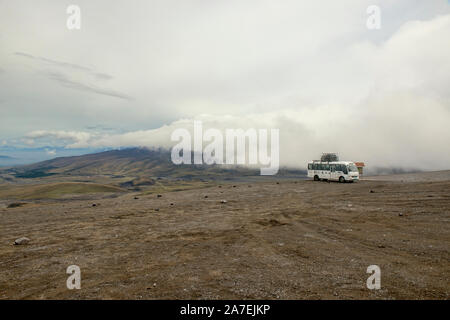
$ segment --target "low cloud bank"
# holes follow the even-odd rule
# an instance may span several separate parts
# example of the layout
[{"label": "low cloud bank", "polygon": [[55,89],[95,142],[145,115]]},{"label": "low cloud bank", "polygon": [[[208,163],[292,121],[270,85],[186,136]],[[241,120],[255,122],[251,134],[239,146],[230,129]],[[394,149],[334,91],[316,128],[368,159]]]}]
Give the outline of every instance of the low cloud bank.
[{"label": "low cloud bank", "polygon": [[64,131],[33,131],[25,137],[36,142],[43,141],[59,141],[69,148],[93,148],[110,147],[117,148],[134,146],[171,148],[177,143],[170,140],[172,132],[178,128],[185,128],[193,134],[193,120],[201,121],[205,130],[211,128],[219,129],[224,135],[226,129],[280,129],[280,165],[285,166],[303,168],[307,161],[319,158],[322,152],[338,152],[342,160],[364,161],[369,167],[380,167],[411,168],[425,170],[434,170],[449,169],[450,151],[446,146],[450,138],[450,129],[448,125],[449,111],[447,107],[435,100],[406,94],[389,95],[383,99],[374,99],[354,108],[337,108],[333,106],[322,106],[297,110],[239,116],[225,116],[201,115],[192,119],[181,119],[156,129],[136,131],[118,134]]}]

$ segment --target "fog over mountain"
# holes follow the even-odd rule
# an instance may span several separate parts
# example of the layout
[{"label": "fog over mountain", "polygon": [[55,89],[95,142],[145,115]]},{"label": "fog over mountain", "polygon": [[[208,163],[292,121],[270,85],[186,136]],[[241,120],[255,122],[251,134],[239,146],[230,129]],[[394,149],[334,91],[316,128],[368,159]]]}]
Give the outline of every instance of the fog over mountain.
[{"label": "fog over mountain", "polygon": [[193,120],[201,120],[204,128],[231,129],[280,129],[280,162],[281,166],[304,167],[307,160],[316,159],[323,152],[338,152],[342,159],[366,162],[367,166],[440,170],[449,168],[450,112],[450,4],[444,0],[422,1],[377,1],[381,11],[381,29],[369,30],[366,25],[367,8],[373,2],[360,0],[305,2],[290,0],[278,2],[265,0],[236,1],[159,0],[126,2],[92,1],[77,0],[82,16],[81,30],[68,30],[66,25],[68,1],[16,1],[0,2],[0,109],[2,113],[0,132],[0,154],[13,157],[1,147],[45,148],[48,158],[60,156],[62,150],[79,150],[83,153],[114,148],[142,146],[171,148],[175,143],[169,140],[176,127],[192,130]]}]

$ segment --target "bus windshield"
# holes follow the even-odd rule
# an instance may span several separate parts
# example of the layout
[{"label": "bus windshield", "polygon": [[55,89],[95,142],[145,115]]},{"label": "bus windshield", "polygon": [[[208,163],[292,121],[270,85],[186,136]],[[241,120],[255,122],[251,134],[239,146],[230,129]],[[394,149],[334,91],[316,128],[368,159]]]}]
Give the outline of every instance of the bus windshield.
[{"label": "bus windshield", "polygon": [[358,171],[357,167],[353,164],[349,164],[348,166],[349,172],[358,172]]}]

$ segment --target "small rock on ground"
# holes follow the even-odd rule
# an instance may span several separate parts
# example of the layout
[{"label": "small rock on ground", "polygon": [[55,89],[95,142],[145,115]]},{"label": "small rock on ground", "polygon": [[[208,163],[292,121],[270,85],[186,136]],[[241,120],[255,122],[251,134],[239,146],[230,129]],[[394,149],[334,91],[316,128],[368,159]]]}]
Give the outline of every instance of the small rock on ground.
[{"label": "small rock on ground", "polygon": [[20,238],[19,238],[14,241],[14,245],[24,245],[29,243],[30,241],[30,239],[26,237],[22,237]]}]

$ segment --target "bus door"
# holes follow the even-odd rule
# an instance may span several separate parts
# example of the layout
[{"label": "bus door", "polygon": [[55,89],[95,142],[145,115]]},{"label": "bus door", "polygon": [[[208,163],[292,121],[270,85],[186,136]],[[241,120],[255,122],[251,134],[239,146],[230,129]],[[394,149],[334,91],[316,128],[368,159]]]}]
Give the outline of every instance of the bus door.
[{"label": "bus door", "polygon": [[331,164],[330,167],[330,180],[338,180],[339,178],[338,174],[336,170],[336,166],[335,164]]},{"label": "bus door", "polygon": [[331,177],[330,164],[324,164],[324,168],[325,170],[323,171],[323,175],[324,177],[323,178],[327,180],[330,180]]}]

